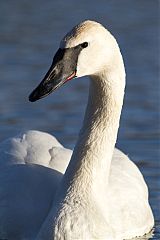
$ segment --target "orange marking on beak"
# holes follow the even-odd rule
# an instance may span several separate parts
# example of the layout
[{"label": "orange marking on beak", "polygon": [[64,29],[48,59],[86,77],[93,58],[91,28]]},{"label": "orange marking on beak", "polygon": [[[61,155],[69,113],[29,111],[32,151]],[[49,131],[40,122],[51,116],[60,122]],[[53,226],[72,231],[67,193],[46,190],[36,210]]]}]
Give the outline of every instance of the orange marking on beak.
[{"label": "orange marking on beak", "polygon": [[75,71],[65,80],[68,81],[72,79],[76,76],[76,71]]}]

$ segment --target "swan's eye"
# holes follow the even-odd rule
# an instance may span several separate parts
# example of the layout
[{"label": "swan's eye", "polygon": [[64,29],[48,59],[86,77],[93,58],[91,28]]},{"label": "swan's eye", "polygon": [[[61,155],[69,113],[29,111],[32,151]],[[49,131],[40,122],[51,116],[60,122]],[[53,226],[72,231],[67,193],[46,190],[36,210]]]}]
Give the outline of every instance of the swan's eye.
[{"label": "swan's eye", "polygon": [[85,42],[81,44],[82,49],[83,48],[86,48],[88,46],[88,42]]}]

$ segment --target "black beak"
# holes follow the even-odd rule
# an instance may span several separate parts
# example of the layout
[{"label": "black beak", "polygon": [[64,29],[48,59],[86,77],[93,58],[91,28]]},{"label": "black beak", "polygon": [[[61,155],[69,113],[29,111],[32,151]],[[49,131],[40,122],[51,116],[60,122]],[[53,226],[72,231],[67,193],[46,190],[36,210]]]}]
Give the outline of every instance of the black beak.
[{"label": "black beak", "polygon": [[47,73],[42,81],[35,90],[31,93],[29,97],[29,101],[33,102],[38,100],[48,95],[56,89],[63,85],[66,82],[76,77],[76,70],[78,58],[79,54],[82,49],[80,45],[77,46],[72,48],[60,49],[58,50],[53,59],[52,65],[51,66]]}]

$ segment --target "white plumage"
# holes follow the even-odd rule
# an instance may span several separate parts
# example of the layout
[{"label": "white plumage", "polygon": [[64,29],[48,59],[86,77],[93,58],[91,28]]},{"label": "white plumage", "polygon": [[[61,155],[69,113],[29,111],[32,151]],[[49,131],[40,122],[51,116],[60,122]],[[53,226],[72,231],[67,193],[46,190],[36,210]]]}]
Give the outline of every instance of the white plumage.
[{"label": "white plumage", "polygon": [[72,151],[63,147],[54,137],[46,133],[37,131],[28,131],[18,136],[9,139],[1,143],[0,148],[0,237],[3,239],[34,239],[38,232],[42,223],[45,219],[52,203],[54,194],[71,157]]},{"label": "white plumage", "polygon": [[27,239],[48,240],[95,239],[118,240],[127,239],[143,235],[152,229],[154,221],[151,209],[148,203],[148,189],[140,172],[133,162],[119,150],[114,148],[116,140],[123,99],[125,83],[125,73],[122,58],[116,41],[108,31],[98,23],[91,21],[85,21],[72,30],[61,42],[61,48],[71,48],[88,41],[89,45],[78,55],[77,70],[77,77],[90,75],[91,79],[89,99],[84,121],[73,155],[71,150],[65,148],[52,136],[46,133],[35,131],[29,131],[18,136],[5,141],[0,146],[0,237],[14,240]]}]

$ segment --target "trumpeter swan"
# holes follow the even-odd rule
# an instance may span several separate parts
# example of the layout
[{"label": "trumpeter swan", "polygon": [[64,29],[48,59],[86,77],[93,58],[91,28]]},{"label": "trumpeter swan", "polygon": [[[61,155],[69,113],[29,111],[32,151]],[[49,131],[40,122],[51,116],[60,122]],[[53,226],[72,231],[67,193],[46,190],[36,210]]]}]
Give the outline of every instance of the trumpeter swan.
[{"label": "trumpeter swan", "polygon": [[[0,226],[0,236],[10,239],[23,239],[52,240],[65,240],[79,239],[84,240],[96,239],[117,240],[128,239],[148,233],[153,227],[154,221],[151,209],[148,202],[148,190],[142,175],[133,162],[119,150],[115,149],[121,111],[123,102],[125,83],[125,71],[122,57],[117,43],[113,36],[99,23],[92,21],[84,21],[72,29],[63,39],[48,72],[41,83],[30,95],[30,101],[35,101],[47,95],[68,81],[77,77],[90,76],[90,86],[88,103],[82,128],[72,156],[66,171],[62,177],[71,155],[70,150],[65,149],[51,136],[40,132],[30,131],[17,138],[11,139],[1,145],[1,155],[5,161],[0,161],[3,168],[2,181],[4,186],[0,190]],[[29,181],[29,188],[26,187],[27,181]],[[18,163],[28,163],[23,166]],[[14,183],[11,190],[10,183]]]}]

